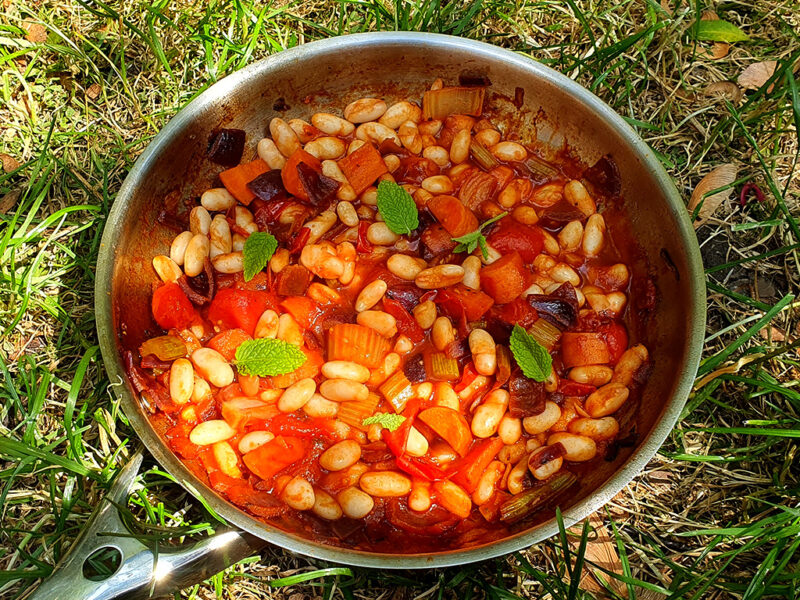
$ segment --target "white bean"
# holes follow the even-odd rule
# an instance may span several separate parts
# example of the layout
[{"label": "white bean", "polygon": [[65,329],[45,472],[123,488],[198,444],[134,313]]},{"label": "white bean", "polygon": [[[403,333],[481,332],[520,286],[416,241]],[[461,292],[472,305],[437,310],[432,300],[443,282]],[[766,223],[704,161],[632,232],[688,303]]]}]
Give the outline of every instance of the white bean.
[{"label": "white bean", "polygon": [[286,159],[281,153],[272,139],[268,138],[262,138],[257,145],[257,153],[260,159],[267,163],[270,169],[281,169],[285,166]]},{"label": "white bean", "polygon": [[548,438],[547,444],[552,445],[559,443],[564,447],[565,451],[564,458],[569,461],[576,462],[582,462],[590,460],[596,456],[597,450],[595,441],[587,437],[570,433],[562,432],[552,433]]},{"label": "white bean", "polygon": [[203,272],[205,260],[209,256],[210,244],[208,237],[202,233],[198,233],[192,237],[187,246],[184,255],[184,270],[187,276],[194,277]]},{"label": "white bean", "polygon": [[227,424],[224,420],[218,419],[203,422],[194,427],[189,435],[189,440],[196,445],[210,445],[218,442],[227,440],[235,435],[236,431]]},{"label": "white bean", "polygon": [[207,189],[201,196],[200,203],[208,212],[219,212],[228,210],[236,204],[236,200],[234,196],[230,194],[227,189],[223,187]]},{"label": "white bean", "polygon": [[170,397],[175,403],[182,404],[187,402],[191,399],[194,386],[194,370],[190,361],[184,358],[179,358],[173,362],[170,369],[169,384]]},{"label": "white bean", "polygon": [[344,440],[331,446],[320,455],[319,460],[320,466],[329,471],[340,471],[356,463],[361,458],[361,446],[353,440]]},{"label": "white bean", "polygon": [[338,494],[337,500],[344,514],[351,519],[361,519],[370,513],[374,506],[374,501],[370,495],[355,487],[348,487]]},{"label": "white bean", "polygon": [[345,137],[349,135],[354,131],[355,127],[352,123],[335,115],[328,113],[317,113],[311,116],[311,121],[314,126],[325,134],[333,136]]},{"label": "white bean", "polygon": [[375,306],[383,297],[388,288],[387,283],[380,279],[376,279],[368,284],[362,289],[357,298],[354,307],[357,312],[362,312]]},{"label": "white bean", "polygon": [[270,133],[275,144],[282,155],[288,158],[295,152],[300,149],[301,145],[300,141],[296,133],[287,122],[280,118],[276,117],[270,121],[269,127]]},{"label": "white bean", "polygon": [[232,368],[220,353],[210,348],[198,348],[191,354],[191,360],[197,372],[210,383],[216,387],[220,388],[231,384],[234,379],[234,373]]},{"label": "white bean", "polygon": [[508,162],[515,162],[524,161],[528,155],[527,151],[524,146],[516,142],[508,141],[504,141],[496,144],[490,148],[490,152],[498,159]]},{"label": "white bean", "polygon": [[400,238],[400,236],[394,233],[385,222],[376,222],[371,224],[367,230],[367,238],[370,243],[381,246],[390,246],[396,243]]},{"label": "white bean", "polygon": [[305,479],[295,475],[284,487],[280,495],[281,498],[287,505],[296,510],[308,510],[314,507],[316,495],[312,485]]},{"label": "white bean", "polygon": [[359,481],[359,487],[371,496],[376,497],[397,497],[406,496],[411,490],[411,479],[395,471],[370,471],[362,475]]},{"label": "white bean", "polygon": [[315,139],[309,142],[305,145],[304,150],[316,158],[322,160],[330,160],[337,159],[345,155],[346,149],[346,145],[344,141],[336,137],[324,136]]},{"label": "white bean", "polygon": [[621,383],[611,382],[599,388],[586,399],[585,406],[586,412],[592,417],[597,418],[606,416],[615,412],[622,406],[629,396],[629,391],[627,387]]},{"label": "white bean", "polygon": [[526,432],[531,435],[535,435],[546,431],[556,423],[561,418],[561,410],[558,405],[550,401],[546,401],[544,411],[536,415],[523,418],[523,426]]},{"label": "white bean", "polygon": [[329,400],[336,402],[359,401],[363,402],[367,400],[369,393],[368,388],[362,383],[349,379],[327,379],[320,384],[320,394]]},{"label": "white bean", "polygon": [[344,118],[353,123],[365,123],[379,119],[387,110],[387,105],[385,101],[377,98],[362,98],[348,104],[344,110]]},{"label": "white bean", "polygon": [[176,236],[171,244],[170,253],[170,257],[177,265],[182,266],[184,263],[185,250],[194,234],[190,231],[184,231]]},{"label": "white bean", "polygon": [[369,378],[370,374],[369,369],[355,362],[338,360],[330,361],[323,364],[321,370],[323,375],[329,379],[345,379],[355,381],[361,383],[365,383]]},{"label": "white bean", "polygon": [[290,413],[303,407],[311,398],[316,390],[316,384],[313,378],[304,378],[288,387],[279,398],[277,406],[280,411],[286,413]]},{"label": "white bean", "polygon": [[603,248],[606,228],[605,222],[602,215],[596,213],[588,217],[582,240],[582,245],[583,253],[588,257],[597,256]]},{"label": "white bean", "polygon": [[274,434],[267,431],[251,431],[241,437],[238,446],[239,451],[243,454],[246,454],[267,443],[274,439]]},{"label": "white bean", "polygon": [[415,283],[419,288],[426,289],[435,289],[454,285],[462,281],[465,273],[464,268],[458,265],[448,264],[443,264],[425,269],[418,274],[415,279]]},{"label": "white bean", "polygon": [[164,282],[176,282],[183,274],[183,272],[176,262],[164,255],[158,255],[153,258],[152,263],[153,267],[160,279]]},{"label": "white bean", "polygon": [[379,123],[393,129],[398,129],[404,123],[409,121],[417,123],[421,120],[422,115],[420,107],[407,101],[400,101],[389,107],[379,119]]},{"label": "white bean", "polygon": [[212,259],[220,255],[232,252],[232,240],[230,226],[225,216],[218,214],[213,219],[209,231],[210,242],[209,255]]},{"label": "white bean", "polygon": [[208,211],[203,206],[195,206],[190,212],[189,221],[190,231],[195,234],[209,235],[208,234],[211,222],[211,217]]},{"label": "white bean", "polygon": [[213,258],[211,262],[217,272],[229,274],[242,272],[244,267],[242,252],[230,252],[225,254],[221,254]]}]

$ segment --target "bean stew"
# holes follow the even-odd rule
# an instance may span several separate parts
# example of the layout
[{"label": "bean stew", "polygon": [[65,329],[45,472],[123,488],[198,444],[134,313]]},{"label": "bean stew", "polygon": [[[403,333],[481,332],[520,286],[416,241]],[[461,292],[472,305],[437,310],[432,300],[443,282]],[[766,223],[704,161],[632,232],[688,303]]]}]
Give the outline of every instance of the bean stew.
[{"label": "bean stew", "polygon": [[649,369],[648,349],[636,340],[636,298],[625,238],[612,232],[613,199],[619,192],[618,173],[609,157],[590,168],[569,159],[545,161],[484,108],[490,89],[482,85],[447,87],[438,79],[417,103],[411,99],[389,104],[381,98],[362,98],[348,104],[340,114],[317,112],[309,120],[273,118],[253,157],[248,154],[245,131],[222,128],[210,139],[207,159],[223,167],[216,187],[206,190],[185,216],[171,215],[171,223],[184,223],[166,253],[153,257],[152,317],[163,331],[124,355],[129,376],[170,448],[211,488],[254,517],[325,543],[378,552],[428,552],[480,545],[514,533],[576,490],[584,476],[631,437],[638,398]]}]

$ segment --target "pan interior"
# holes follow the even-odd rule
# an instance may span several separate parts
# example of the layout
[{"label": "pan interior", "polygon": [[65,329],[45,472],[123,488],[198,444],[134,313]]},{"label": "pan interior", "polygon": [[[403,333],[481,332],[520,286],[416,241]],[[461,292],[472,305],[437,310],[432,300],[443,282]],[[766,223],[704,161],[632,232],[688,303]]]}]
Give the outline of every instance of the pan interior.
[{"label": "pan interior", "polygon": [[[462,74],[485,76],[492,82],[493,105],[522,136],[546,155],[563,150],[565,146],[587,166],[606,154],[613,156],[621,174],[624,218],[611,233],[633,239],[639,251],[631,263],[634,277],[652,279],[656,290],[656,309],[634,336],[650,349],[654,368],[644,389],[637,418],[638,441],[583,478],[580,488],[562,506],[568,521],[578,520],[607,501],[635,475],[655,452],[676,420],[696,368],[704,311],[698,288],[701,284],[697,249],[676,191],[647,148],[609,108],[565,78],[529,60],[487,45],[443,36],[412,34],[363,34],[308,44],[255,64],[212,87],[181,112],[142,154],[118,195],[104,237],[98,273],[98,324],[105,362],[121,398],[125,412],[150,451],[170,471],[203,495],[218,513],[240,527],[288,549],[320,558],[366,566],[418,567],[464,563],[510,552],[545,538],[557,531],[551,513],[542,513],[539,522],[512,537],[490,545],[433,555],[378,555],[328,547],[276,529],[246,515],[205,486],[174,456],[154,430],[124,373],[119,353],[161,333],[147,309],[155,276],[150,265],[153,255],[167,253],[175,232],[157,222],[163,203],[194,199],[214,184],[220,168],[205,158],[209,136],[220,127],[240,128],[247,132],[246,157],[255,155],[255,144],[267,134],[271,117],[308,119],[315,111],[337,112],[352,99],[377,95],[389,101],[419,97],[437,76],[454,85]],[[524,98],[520,111],[504,98],[520,98]]]}]

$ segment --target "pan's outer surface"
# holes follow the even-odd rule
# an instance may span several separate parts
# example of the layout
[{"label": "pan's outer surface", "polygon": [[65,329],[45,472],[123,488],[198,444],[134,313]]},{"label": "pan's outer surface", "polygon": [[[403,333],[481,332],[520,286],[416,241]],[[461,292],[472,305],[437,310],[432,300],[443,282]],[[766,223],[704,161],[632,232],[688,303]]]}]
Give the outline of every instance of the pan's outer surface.
[{"label": "pan's outer surface", "polygon": [[631,233],[646,259],[633,264],[634,276],[650,275],[657,289],[656,311],[637,337],[649,346],[654,368],[643,392],[637,423],[640,435],[636,446],[621,453],[615,461],[601,464],[563,505],[566,525],[579,521],[606,503],[642,470],[670,432],[689,393],[701,352],[705,318],[705,287],[698,246],[678,192],[648,147],[616,113],[573,81],[525,57],[482,43],[441,35],[405,33],[369,33],[330,39],[290,49],[232,74],[205,91],[174,117],[139,157],[117,195],[102,240],[96,284],[97,325],[106,369],[127,417],[153,456],[193,493],[201,495],[217,513],[235,525],[287,550],[334,562],[381,568],[418,568],[462,564],[506,554],[548,538],[558,530],[551,513],[526,531],[484,546],[431,554],[376,554],[326,546],[277,529],[248,516],[208,488],[187,469],[152,428],[126,376],[119,351],[137,347],[143,337],[157,333],[147,310],[153,275],[150,262],[154,254],[167,252],[174,232],[157,224],[155,216],[168,198],[194,198],[213,184],[218,170],[204,158],[209,134],[218,127],[235,127],[247,130],[249,156],[273,116],[308,118],[315,111],[338,108],[363,95],[380,94],[389,99],[419,96],[436,76],[451,84],[464,72],[489,76],[494,90],[514,99],[516,87],[524,91],[524,114],[516,124],[529,140],[557,148],[565,139],[573,153],[589,166],[600,156],[611,153],[621,173],[623,206]]}]

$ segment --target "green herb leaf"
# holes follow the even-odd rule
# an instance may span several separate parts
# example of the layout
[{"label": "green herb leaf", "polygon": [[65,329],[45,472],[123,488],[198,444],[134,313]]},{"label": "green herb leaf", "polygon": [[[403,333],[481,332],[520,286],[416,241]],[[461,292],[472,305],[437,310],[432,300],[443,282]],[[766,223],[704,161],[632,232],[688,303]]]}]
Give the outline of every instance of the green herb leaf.
[{"label": "green herb leaf", "polygon": [[750,37],[737,26],[729,22],[721,20],[701,20],[689,31],[694,33],[696,40],[703,41],[727,42],[748,41]]},{"label": "green herb leaf", "polygon": [[526,377],[542,382],[548,378],[551,372],[552,358],[549,353],[534,337],[527,333],[525,329],[515,324],[510,337],[510,347],[517,363]]},{"label": "green herb leaf", "polygon": [[459,237],[450,239],[458,243],[453,252],[458,253],[463,252],[472,253],[476,248],[480,247],[484,259],[488,259],[488,244],[481,232],[485,227],[499,220],[508,215],[508,212],[503,212],[482,224],[474,231]]},{"label": "green herb leaf", "polygon": [[362,425],[366,426],[374,424],[378,424],[392,432],[398,429],[406,419],[405,417],[399,414],[391,413],[377,413],[367,418],[362,421]]},{"label": "green herb leaf", "polygon": [[269,260],[277,249],[278,243],[275,237],[269,233],[261,232],[250,233],[244,244],[243,251],[244,280],[249,281],[259,272],[265,268]]},{"label": "green herb leaf", "polygon": [[244,341],[237,349],[235,355],[235,363],[239,372],[245,375],[270,376],[280,375],[293,372],[306,362],[307,357],[297,346],[278,339],[264,338]]},{"label": "green herb leaf", "polygon": [[377,205],[381,215],[389,228],[396,234],[401,235],[410,233],[419,226],[418,210],[412,197],[399,185],[390,181],[381,181],[378,186],[377,195]]}]

